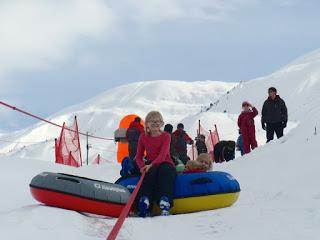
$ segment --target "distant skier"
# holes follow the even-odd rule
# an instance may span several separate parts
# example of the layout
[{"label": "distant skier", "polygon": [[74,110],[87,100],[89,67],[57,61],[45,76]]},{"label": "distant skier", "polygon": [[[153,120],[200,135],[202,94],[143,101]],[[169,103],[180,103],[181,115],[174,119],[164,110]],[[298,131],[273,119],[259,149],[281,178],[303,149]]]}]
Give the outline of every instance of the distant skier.
[{"label": "distant skier", "polygon": [[144,127],[142,126],[140,117],[136,117],[130,124],[128,129],[127,130],[126,135],[128,143],[128,150],[130,159],[133,160],[135,157],[137,149],[138,142],[140,134],[144,132]]},{"label": "distant skier", "polygon": [[287,125],[288,117],[287,108],[284,100],[278,95],[277,96],[277,91],[275,87],[271,87],[268,89],[268,93],[269,97],[265,101],[263,105],[262,112],[262,119],[261,117],[262,128],[267,131],[266,132],[267,142],[268,142],[274,139],[274,133],[276,133],[277,138],[279,138],[283,136],[283,131],[284,129]]},{"label": "distant skier", "polygon": [[179,156],[179,158],[185,165],[188,160],[189,160],[189,157],[187,155],[187,144],[188,144],[192,145],[194,141],[190,138],[190,137],[184,130],[184,125],[181,123],[180,122],[177,126],[177,130],[173,133],[173,137],[175,137],[175,147],[176,151]]},{"label": "distant skier", "polygon": [[257,143],[255,133],[255,128],[254,119],[258,114],[258,112],[256,108],[252,106],[249,102],[245,101],[242,104],[242,108],[243,110],[239,116],[238,119],[238,125],[241,131],[243,139],[244,152],[245,154],[250,153],[250,151],[257,147]]},{"label": "distant skier", "polygon": [[239,135],[236,143],[236,147],[238,151],[240,151],[242,157],[245,153],[244,150],[243,141],[243,137],[241,131],[241,129],[239,129]]}]

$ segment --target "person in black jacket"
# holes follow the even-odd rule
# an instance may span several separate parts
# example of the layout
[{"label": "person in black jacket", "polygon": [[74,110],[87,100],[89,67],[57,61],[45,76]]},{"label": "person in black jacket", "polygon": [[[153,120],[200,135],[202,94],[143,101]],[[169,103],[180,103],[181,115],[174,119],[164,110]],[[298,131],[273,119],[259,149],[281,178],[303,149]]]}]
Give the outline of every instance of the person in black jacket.
[{"label": "person in black jacket", "polygon": [[205,141],[205,136],[203,134],[199,134],[196,138],[196,146],[198,155],[200,155],[202,153],[208,153],[207,147]]},{"label": "person in black jacket", "polygon": [[269,98],[264,102],[262,110],[262,117],[261,119],[262,127],[265,131],[266,129],[267,142],[268,142],[274,139],[274,133],[276,133],[277,138],[279,138],[283,136],[283,131],[284,129],[287,125],[288,117],[287,108],[285,103],[283,99],[278,95],[277,96],[277,91],[275,87],[270,87],[268,90]]}]

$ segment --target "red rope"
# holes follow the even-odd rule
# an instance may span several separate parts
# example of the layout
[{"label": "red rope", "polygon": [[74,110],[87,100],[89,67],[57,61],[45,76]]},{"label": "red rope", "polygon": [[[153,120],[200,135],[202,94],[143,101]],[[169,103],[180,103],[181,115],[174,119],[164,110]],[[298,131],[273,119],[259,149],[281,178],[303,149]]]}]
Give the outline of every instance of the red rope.
[{"label": "red rope", "polygon": [[112,230],[109,234],[106,240],[115,240],[126,218],[130,210],[133,203],[140,188],[142,183],[145,176],[145,171],[141,176],[139,181],[134,190],[128,201],[128,202],[122,211],[119,217]]},{"label": "red rope", "polygon": [[[62,128],[62,126],[58,124],[52,122],[43,118],[30,113],[16,107],[9,104],[5,103],[1,101],[0,100],[0,104],[19,112],[29,116],[31,117],[47,123],[53,125],[57,127]],[[101,137],[96,136],[85,133],[83,133],[78,131],[77,133],[81,135],[86,136],[97,139],[108,140],[114,140],[113,138],[109,138]],[[73,132],[77,132],[73,130],[68,128],[64,128],[66,129]]]}]

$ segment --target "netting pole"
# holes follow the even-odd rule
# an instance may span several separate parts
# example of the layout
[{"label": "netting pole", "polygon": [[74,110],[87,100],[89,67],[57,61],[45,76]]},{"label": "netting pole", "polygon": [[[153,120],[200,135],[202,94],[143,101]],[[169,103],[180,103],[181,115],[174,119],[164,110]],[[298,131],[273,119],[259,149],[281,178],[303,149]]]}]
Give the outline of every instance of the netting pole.
[{"label": "netting pole", "polygon": [[57,138],[55,138],[55,163],[57,163],[58,155],[58,144],[57,146],[58,142],[57,144]]},{"label": "netting pole", "polygon": [[214,125],[215,129],[218,139],[218,141],[220,141],[220,137],[217,129],[217,125],[215,123]]},{"label": "netting pole", "polygon": [[86,144],[87,142],[86,146],[87,152],[86,161],[86,165],[88,165],[89,159],[88,161],[89,157],[89,148],[88,135],[88,131],[86,134]]},{"label": "netting pole", "polygon": [[192,157],[193,159],[192,160],[196,159],[195,158],[194,154],[195,156],[194,151],[194,144],[192,144]]},{"label": "netting pole", "polygon": [[78,143],[78,147],[80,158],[80,166],[82,166],[82,156],[81,152],[80,139],[78,125],[77,121],[77,117],[76,115],[74,120],[75,122],[75,126],[76,130],[75,128],[75,133],[77,136]]},{"label": "netting pole", "polygon": [[200,118],[198,121],[198,135],[200,135],[200,125],[201,127]]},{"label": "netting pole", "polygon": [[209,130],[210,136],[212,143],[213,149],[214,147],[214,142],[212,134],[212,132],[213,131]]}]

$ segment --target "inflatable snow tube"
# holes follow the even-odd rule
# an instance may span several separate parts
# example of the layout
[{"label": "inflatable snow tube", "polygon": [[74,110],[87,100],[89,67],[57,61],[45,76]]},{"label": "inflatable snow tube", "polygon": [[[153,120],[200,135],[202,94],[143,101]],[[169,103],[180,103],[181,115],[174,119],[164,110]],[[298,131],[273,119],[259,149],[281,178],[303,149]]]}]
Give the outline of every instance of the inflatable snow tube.
[{"label": "inflatable snow tube", "polygon": [[128,189],[120,185],[71,175],[58,173],[44,172],[34,177],[29,185],[32,196],[38,201],[46,205],[77,211],[115,217],[118,217],[126,204],[131,194]]},{"label": "inflatable snow tube", "polygon": [[[224,172],[205,172],[199,173],[178,174],[176,178],[174,194],[174,205],[170,212],[173,214],[177,214],[195,212],[216,209],[230,206],[236,202],[240,193],[240,186],[237,180],[229,174]],[[119,179],[117,183],[127,188],[131,192],[133,191],[140,177],[131,177],[124,179]],[[155,215],[160,211],[154,203],[155,208],[154,211]]]}]

